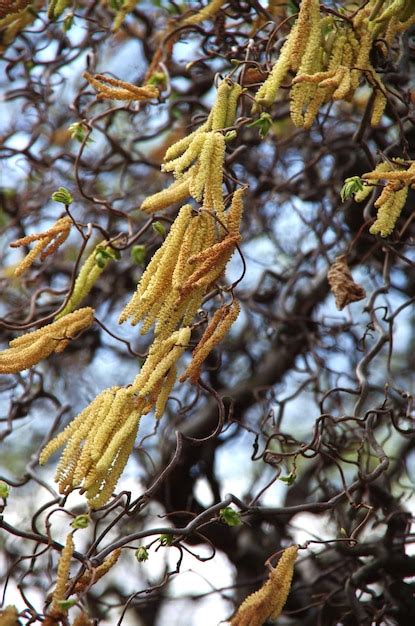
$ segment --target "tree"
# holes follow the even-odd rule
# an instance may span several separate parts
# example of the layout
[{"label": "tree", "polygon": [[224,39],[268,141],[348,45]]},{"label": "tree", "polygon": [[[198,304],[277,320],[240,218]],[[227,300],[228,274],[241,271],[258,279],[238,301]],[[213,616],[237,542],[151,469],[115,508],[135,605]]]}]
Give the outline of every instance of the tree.
[{"label": "tree", "polygon": [[2,397],[1,518],[5,601],[0,624],[213,624],[226,619],[234,626],[270,623],[313,625],[413,624],[415,557],[411,554],[414,456],[413,364],[415,125],[413,96],[415,12],[414,0],[373,0],[349,3],[225,1],[185,4],[120,0],[72,3],[68,0],[1,0],[0,19],[3,77],[1,224],[2,258],[0,385]]}]

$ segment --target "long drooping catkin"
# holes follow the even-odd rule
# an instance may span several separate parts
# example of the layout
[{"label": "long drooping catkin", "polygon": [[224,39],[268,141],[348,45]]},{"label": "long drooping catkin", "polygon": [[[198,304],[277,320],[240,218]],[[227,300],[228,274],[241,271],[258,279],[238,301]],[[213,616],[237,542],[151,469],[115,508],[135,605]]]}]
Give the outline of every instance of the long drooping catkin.
[{"label": "long drooping catkin", "polygon": [[269,619],[274,620],[278,618],[286,602],[291,586],[295,562],[298,552],[298,546],[291,546],[284,551],[276,567],[270,573],[267,582],[257,591],[247,597],[231,620],[231,626],[261,626]]}]

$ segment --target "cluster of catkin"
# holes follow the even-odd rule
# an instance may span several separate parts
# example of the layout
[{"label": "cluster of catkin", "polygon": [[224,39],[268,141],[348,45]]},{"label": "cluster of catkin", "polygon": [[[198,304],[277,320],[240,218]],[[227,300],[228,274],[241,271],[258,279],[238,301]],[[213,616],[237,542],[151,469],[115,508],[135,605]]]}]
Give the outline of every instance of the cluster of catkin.
[{"label": "cluster of catkin", "polygon": [[40,463],[44,464],[60,447],[65,446],[58,465],[55,478],[61,493],[66,494],[78,487],[82,488],[91,507],[98,508],[108,501],[127,462],[135,441],[141,417],[155,407],[157,414],[161,415],[176,377],[175,364],[187,346],[190,338],[190,327],[173,332],[169,338],[154,343],[139,374],[130,386],[105,389],[58,435],[47,444],[40,456]]},{"label": "cluster of catkin", "polygon": [[97,74],[93,75],[88,72],[84,72],[83,77],[97,90],[97,100],[105,100],[112,99],[126,101],[142,101],[159,97],[159,91],[155,86],[151,85],[137,86],[132,83],[109,77],[102,74]]},{"label": "cluster of catkin", "polygon": [[88,306],[74,312],[53,323],[46,325],[35,331],[27,333],[11,341],[10,348],[0,352],[0,374],[7,374],[20,372],[38,363],[52,354],[62,352],[73,338],[92,324],[94,319],[94,310]]},{"label": "cluster of catkin", "polygon": [[290,74],[294,74],[291,90],[291,117],[295,125],[299,127],[310,128],[321,106],[331,101],[350,100],[365,77],[375,92],[370,123],[375,126],[379,123],[387,103],[385,89],[379,76],[371,63],[371,55],[375,40],[381,38],[386,46],[390,45],[396,35],[415,23],[415,14],[409,10],[410,0],[393,0],[389,2],[380,3],[376,0],[371,0],[367,3],[348,20],[340,20],[332,15],[321,16],[319,0],[302,0],[298,18],[293,26],[267,79],[260,87],[255,97],[255,110],[262,106],[268,107],[273,104],[282,83]]},{"label": "cluster of catkin", "polygon": [[16,248],[26,246],[36,241],[36,244],[15,269],[15,275],[20,276],[31,266],[36,258],[39,257],[41,261],[55,252],[60,245],[62,245],[69,235],[72,224],[72,220],[68,216],[64,216],[55,222],[53,226],[46,231],[26,236],[11,243],[9,247]]},{"label": "cluster of catkin", "polygon": [[362,176],[363,181],[367,181],[367,185],[361,190],[354,194],[354,199],[358,202],[364,201],[381,181],[386,181],[381,193],[375,202],[374,206],[378,209],[377,218],[370,228],[370,234],[379,234],[383,237],[389,236],[393,231],[400,215],[405,205],[410,187],[415,188],[415,162],[405,162],[396,158],[393,162],[382,162],[372,171],[367,173]]},{"label": "cluster of catkin", "polygon": [[291,586],[294,571],[294,567],[298,552],[298,546],[294,545],[285,549],[276,567],[271,570],[267,581],[260,589],[246,598],[230,622],[231,626],[261,626],[269,619],[274,620],[278,618],[286,602]]},{"label": "cluster of catkin", "polygon": [[[130,319],[132,324],[142,323],[141,333],[147,333],[154,325],[154,338],[145,362],[135,380],[127,387],[106,389],[45,447],[39,459],[42,464],[61,447],[65,446],[57,468],[56,477],[61,493],[66,494],[79,486],[85,493],[90,505],[96,509],[108,501],[132,450],[142,416],[153,410],[157,418],[161,417],[177,376],[177,363],[189,343],[191,336],[191,324],[204,298],[221,276],[240,239],[240,225],[243,207],[243,188],[235,191],[226,210],[223,195],[223,172],[227,132],[235,120],[240,86],[225,79],[218,88],[216,101],[206,122],[193,133],[167,150],[164,170],[175,174],[177,181],[167,189],[147,199],[142,206],[145,210],[156,211],[190,195],[202,202],[200,207],[187,204],[181,207],[167,237],[148,265],[140,280],[135,293],[120,315],[120,323]],[[230,305],[224,304],[215,314],[194,351],[192,361],[180,379],[195,382],[199,379],[201,365],[211,351],[222,339],[239,313],[238,303],[234,299]],[[102,270],[96,263],[97,249],[103,250],[107,242],[103,242],[92,253],[81,268],[71,296],[59,319],[65,320],[88,292]],[[177,186],[185,184],[187,190],[177,195]]]}]

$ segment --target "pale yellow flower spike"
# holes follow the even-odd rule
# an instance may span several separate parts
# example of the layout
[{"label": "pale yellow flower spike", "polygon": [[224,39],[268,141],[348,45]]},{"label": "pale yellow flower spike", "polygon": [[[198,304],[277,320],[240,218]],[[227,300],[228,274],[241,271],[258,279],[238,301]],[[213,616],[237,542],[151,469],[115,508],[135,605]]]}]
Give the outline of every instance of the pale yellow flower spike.
[{"label": "pale yellow flower spike", "polygon": [[300,9],[297,21],[292,30],[292,51],[291,66],[293,70],[297,71],[302,63],[303,57],[306,52],[307,44],[311,33],[313,17],[315,14],[317,4],[315,0],[302,0],[300,3]]},{"label": "pale yellow flower spike", "polygon": [[234,192],[232,199],[231,205],[229,209],[226,214],[226,224],[228,231],[230,235],[239,235],[244,206],[243,202],[244,200],[245,188],[240,188]]},{"label": "pale yellow flower spike", "polygon": [[222,81],[217,90],[216,97],[211,113],[211,123],[213,131],[221,130],[226,126],[226,122],[229,105],[229,99],[233,89],[233,85],[226,79]]},{"label": "pale yellow flower spike", "polygon": [[13,248],[25,246],[35,241],[39,243],[28,253],[15,270],[15,275],[20,276],[31,266],[35,258],[39,256],[42,261],[48,256],[55,252],[58,247],[67,239],[72,225],[72,221],[67,215],[57,221],[51,228],[41,233],[33,234],[17,240],[9,245]]},{"label": "pale yellow flower spike", "polygon": [[205,186],[203,202],[205,208],[213,208],[220,216],[223,212],[224,208],[224,204],[222,188],[223,176],[223,171],[225,156],[226,143],[223,134],[216,132],[214,135],[214,143],[211,162]]},{"label": "pale yellow flower spike", "polygon": [[367,21],[363,23],[358,42],[358,52],[355,64],[356,69],[352,69],[351,74],[351,88],[354,92],[359,85],[363,70],[368,69],[369,64],[369,59],[372,46],[372,39],[371,34],[368,29]]},{"label": "pale yellow flower spike", "polygon": [[361,177],[365,180],[376,180],[385,179],[391,181],[399,181],[404,182],[407,184],[411,184],[415,183],[415,177],[414,164],[407,170],[388,170],[384,171],[379,175],[377,170],[365,174]]},{"label": "pale yellow flower spike", "polygon": [[[293,49],[292,38],[289,36],[282,48],[278,59],[274,65],[270,74],[266,80],[258,90],[255,96],[255,101],[256,103],[267,107],[272,105],[275,100],[279,87],[286,76],[291,66],[291,56]],[[254,104],[255,111],[257,108]]]},{"label": "pale yellow flower spike", "polygon": [[173,184],[159,192],[147,197],[139,208],[147,213],[153,213],[166,208],[177,202],[181,202],[187,199],[190,196],[189,187],[191,176],[195,171],[191,167],[187,174],[182,178],[173,182]]},{"label": "pale yellow flower spike", "polygon": [[77,311],[63,320],[49,324],[36,331],[28,333],[11,341],[9,349],[0,352],[0,373],[5,374],[17,373],[31,367],[49,356],[54,352],[62,352],[66,347],[71,339],[80,332],[90,326],[93,322],[93,316],[94,310],[88,307]]},{"label": "pale yellow flower spike", "polygon": [[225,128],[230,127],[234,124],[236,118],[238,102],[239,98],[243,92],[243,88],[238,83],[234,83],[232,87],[231,91],[228,97],[226,119],[224,124]]},{"label": "pale yellow flower spike", "polygon": [[123,448],[125,443],[131,436],[133,432],[137,432],[137,428],[141,417],[134,410],[129,413],[127,413],[122,425],[113,435],[113,436],[108,442],[108,446],[103,452],[101,456],[96,457],[96,469],[97,475],[105,478],[107,472]]},{"label": "pale yellow flower spike", "polygon": [[191,218],[190,222],[182,241],[176,265],[172,274],[172,278],[171,282],[174,290],[178,290],[180,286],[192,272],[192,268],[189,264],[189,260],[193,252],[194,245],[198,243],[199,233],[202,229],[202,226],[200,222],[200,216],[196,216]]},{"label": "pale yellow flower spike", "polygon": [[209,132],[203,145],[198,161],[198,170],[197,175],[193,177],[189,187],[189,192],[193,198],[200,202],[202,201],[205,188],[210,172],[212,165],[216,142],[216,135],[221,133]]},{"label": "pale yellow flower spike", "polygon": [[57,580],[55,589],[52,596],[52,603],[51,605],[52,611],[63,612],[60,604],[65,598],[65,593],[69,579],[70,567],[74,549],[73,533],[69,533],[66,538],[66,541],[59,560],[57,571]]},{"label": "pale yellow flower spike", "polygon": [[151,85],[137,86],[131,83],[116,79],[100,74],[93,75],[88,72],[84,72],[83,76],[97,91],[97,100],[108,99],[126,100],[130,101],[137,100],[139,101],[159,97],[159,90],[155,87]]},{"label": "pale yellow flower spike", "polygon": [[211,0],[209,4],[205,7],[193,15],[189,16],[183,20],[182,24],[187,26],[192,25],[198,24],[202,22],[215,16],[218,11],[219,11],[226,0]]},{"label": "pale yellow flower spike", "polygon": [[294,566],[298,551],[298,546],[291,546],[284,551],[276,568],[272,570],[266,583],[256,592],[247,597],[231,620],[230,622],[231,626],[261,626],[269,619],[277,619],[281,613],[287,599],[290,589],[294,570]]}]

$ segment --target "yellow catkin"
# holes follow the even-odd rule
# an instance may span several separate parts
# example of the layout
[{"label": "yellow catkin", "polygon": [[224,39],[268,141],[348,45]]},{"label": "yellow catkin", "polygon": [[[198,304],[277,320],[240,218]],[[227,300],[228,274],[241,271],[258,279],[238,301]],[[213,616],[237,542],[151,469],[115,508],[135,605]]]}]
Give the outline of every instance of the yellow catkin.
[{"label": "yellow catkin", "polygon": [[195,240],[197,243],[199,232],[202,230],[200,220],[200,216],[196,216],[191,219],[182,241],[176,265],[172,274],[171,281],[173,288],[178,290],[179,286],[184,282],[191,272],[192,270],[189,264],[189,260],[192,254],[194,248]]},{"label": "yellow catkin", "polygon": [[202,364],[206,359],[212,350],[221,342],[228,331],[239,315],[240,309],[238,302],[235,299],[230,306],[223,306],[216,312],[194,351],[192,355],[192,360],[185,372],[180,378],[180,382],[189,378],[194,384],[200,376],[200,369]]},{"label": "yellow catkin", "polygon": [[415,173],[414,168],[411,168],[407,170],[387,170],[383,172],[379,175],[378,171],[370,172],[362,175],[363,180],[375,180],[386,179],[390,181],[398,181],[411,183],[411,184],[415,182]]},{"label": "yellow catkin", "polygon": [[289,37],[281,49],[281,50],[278,60],[274,65],[270,74],[267,79],[258,90],[255,96],[255,102],[260,105],[267,106],[271,106],[275,100],[278,91],[291,66],[291,56],[293,48],[292,41]]},{"label": "yellow catkin", "polygon": [[224,251],[217,259],[217,263],[209,270],[206,266],[204,268],[205,272],[194,283],[189,278],[186,282],[180,289],[181,297],[182,299],[199,289],[203,289],[206,293],[219,278],[225,270],[227,264],[233,253],[233,248]]},{"label": "yellow catkin", "polygon": [[159,97],[159,90],[155,87],[151,85],[137,86],[131,83],[116,79],[100,74],[93,75],[88,72],[84,72],[83,77],[97,90],[97,100],[107,99],[130,100],[137,100],[139,101]]},{"label": "yellow catkin", "polygon": [[15,269],[15,275],[20,276],[31,266],[35,258],[39,256],[41,260],[52,254],[68,237],[72,225],[72,221],[67,215],[57,221],[51,228],[41,233],[34,234],[21,238],[10,244],[10,247],[15,248],[25,246],[32,242],[37,241],[36,245]]},{"label": "yellow catkin", "polygon": [[351,87],[354,91],[359,85],[360,79],[364,70],[368,69],[371,49],[372,47],[372,40],[371,35],[367,27],[367,22],[363,24],[362,29],[359,35],[358,44],[358,52],[355,64],[355,68],[351,70]]},{"label": "yellow catkin", "polygon": [[217,12],[221,9],[226,0],[211,0],[208,5],[193,15],[187,17],[183,20],[182,24],[188,26],[198,24],[215,16]]},{"label": "yellow catkin", "polygon": [[115,550],[97,567],[87,571],[81,577],[76,583],[74,589],[74,593],[79,593],[83,592],[87,589],[90,588],[91,584],[95,584],[99,580],[116,564],[121,554],[121,549],[119,548]]},{"label": "yellow catkin", "polygon": [[63,320],[49,324],[36,331],[31,332],[10,341],[10,348],[0,352],[0,373],[7,374],[19,372],[31,367],[49,356],[54,352],[62,352],[68,344],[76,335],[90,326],[93,322],[94,309],[88,307],[79,310],[69,316]]},{"label": "yellow catkin", "polygon": [[236,83],[232,85],[231,91],[228,97],[226,117],[224,125],[226,128],[231,127],[234,123],[236,118],[237,112],[238,103],[239,99],[243,92],[243,88],[238,84]]},{"label": "yellow catkin", "polygon": [[87,258],[81,267],[77,276],[72,293],[64,308],[54,319],[58,320],[74,310],[86,297],[92,289],[95,284],[112,259],[110,256],[103,258],[100,266],[98,265],[96,257],[100,250],[110,249],[108,241],[103,241],[98,244]]},{"label": "yellow catkin", "polygon": [[292,37],[292,49],[291,66],[293,70],[298,70],[305,52],[310,33],[311,19],[314,2],[314,0],[303,0],[300,4],[300,9],[298,18],[292,30],[291,39]]},{"label": "yellow catkin", "polygon": [[60,604],[65,598],[65,593],[69,579],[70,567],[71,562],[74,549],[73,533],[69,533],[66,538],[66,541],[59,560],[57,571],[57,580],[55,589],[52,595],[52,603],[51,605],[52,611],[62,611]]},{"label": "yellow catkin", "polygon": [[181,202],[188,198],[190,194],[189,190],[190,176],[188,175],[181,179],[174,181],[174,183],[165,189],[157,193],[147,197],[139,208],[147,213],[153,213],[166,208],[177,202]]},{"label": "yellow catkin", "polygon": [[350,91],[351,85],[351,73],[349,68],[344,67],[341,79],[336,90],[334,91],[333,96],[333,100],[340,100],[345,99]]},{"label": "yellow catkin", "polygon": [[223,171],[226,145],[224,136],[220,133],[216,132],[214,135],[214,142],[210,165],[207,176],[205,186],[203,197],[203,204],[205,208],[213,208],[219,215],[223,213],[224,205],[222,188],[223,176]]},{"label": "yellow catkin", "polygon": [[270,573],[267,582],[256,592],[247,597],[231,620],[231,626],[261,626],[269,619],[275,620],[280,615],[285,604],[290,590],[294,570],[294,566],[298,551],[298,546],[291,546],[284,551],[277,566]]},{"label": "yellow catkin", "polygon": [[226,126],[226,122],[229,98],[232,92],[232,84],[226,79],[222,81],[217,90],[216,97],[211,113],[211,117],[212,131],[216,131],[222,129]]},{"label": "yellow catkin", "polygon": [[409,189],[407,185],[404,188],[397,191],[390,198],[380,205],[378,205],[378,209],[377,218],[373,225],[370,228],[370,234],[380,234],[382,238],[389,236],[393,231],[396,225],[398,219],[406,203]]},{"label": "yellow catkin", "polygon": [[216,141],[216,135],[220,133],[209,132],[203,145],[198,162],[198,171],[196,176],[194,176],[189,187],[189,191],[193,198],[200,202],[202,201],[206,183],[210,174],[210,171],[212,164]]}]

